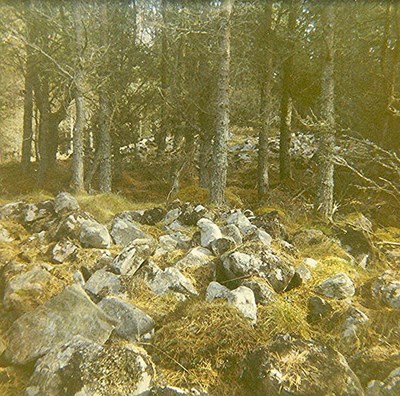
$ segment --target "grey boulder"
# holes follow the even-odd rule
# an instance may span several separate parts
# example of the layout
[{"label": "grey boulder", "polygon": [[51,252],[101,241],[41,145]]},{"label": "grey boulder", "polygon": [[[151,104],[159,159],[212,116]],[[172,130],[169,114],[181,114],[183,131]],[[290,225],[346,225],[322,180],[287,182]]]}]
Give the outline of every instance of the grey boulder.
[{"label": "grey boulder", "polygon": [[66,192],[61,192],[63,193],[58,194],[55,199],[54,202],[54,209],[57,214],[64,214],[70,212],[76,211],[80,209],[79,205],[75,197],[74,197],[70,194]]},{"label": "grey boulder", "polygon": [[206,218],[202,218],[197,222],[197,226],[199,227],[201,234],[201,246],[207,248],[208,248],[213,241],[222,237],[222,234],[220,228],[214,223],[210,220]]},{"label": "grey boulder", "polygon": [[154,373],[153,362],[144,350],[132,344],[121,346],[104,346],[79,336],[75,336],[65,344],[54,348],[45,356],[38,360],[33,374],[29,381],[25,396],[51,396],[70,395],[89,396],[102,395],[125,396],[142,396],[148,393],[152,385]]},{"label": "grey boulder", "polygon": [[64,344],[74,336],[79,335],[99,344],[106,343],[114,327],[114,321],[92,302],[80,286],[74,285],[69,287],[43,305],[17,319],[12,325],[7,334],[8,345],[5,354],[6,359],[13,364],[21,365],[29,363],[49,352],[54,347]]},{"label": "grey boulder", "polygon": [[249,319],[254,325],[257,320],[257,308],[255,299],[253,291],[247,287],[241,286],[231,291],[231,290],[222,285],[217,282],[211,282],[208,287],[206,293],[206,301],[210,302],[216,299],[224,299],[230,304],[237,308],[242,314],[245,318]]},{"label": "grey boulder", "polygon": [[155,252],[155,244],[154,240],[150,239],[136,239],[124,248],[119,255],[115,257],[111,265],[111,270],[117,274],[128,275],[134,275],[145,261]]},{"label": "grey boulder", "polygon": [[250,394],[256,396],[273,396],[284,395],[301,396],[305,395],[309,396],[332,395],[363,396],[364,392],[359,380],[341,354],[330,347],[319,342],[285,334],[277,334],[268,346],[259,348],[249,354],[244,363],[243,381],[247,387]]},{"label": "grey boulder", "polygon": [[139,224],[137,222],[130,220],[125,216],[118,216],[113,220],[110,233],[114,241],[118,245],[125,246],[137,239],[148,239],[149,235],[142,231]]},{"label": "grey boulder", "polygon": [[77,252],[78,248],[75,244],[68,240],[63,240],[54,245],[54,246],[51,250],[51,256],[52,262],[57,264],[61,264],[70,259],[74,258]]},{"label": "grey boulder", "polygon": [[95,272],[88,280],[85,284],[84,288],[87,293],[92,297],[97,298],[102,298],[109,295],[117,295],[121,293],[122,286],[119,277],[115,274],[102,269]]},{"label": "grey boulder", "polygon": [[97,248],[101,249],[110,247],[112,242],[111,237],[106,227],[103,225],[94,221],[87,221],[82,224],[80,232],[80,241],[83,247],[90,248]]},{"label": "grey boulder", "polygon": [[155,326],[153,319],[141,310],[129,303],[116,297],[105,297],[98,305],[103,311],[115,320],[117,324],[115,331],[117,335],[129,341],[139,341],[143,336],[152,332]]},{"label": "grey boulder", "polygon": [[339,273],[327,279],[315,287],[316,292],[327,297],[338,299],[344,299],[353,296],[355,293],[355,288],[353,283],[351,279],[347,275],[343,273]]}]

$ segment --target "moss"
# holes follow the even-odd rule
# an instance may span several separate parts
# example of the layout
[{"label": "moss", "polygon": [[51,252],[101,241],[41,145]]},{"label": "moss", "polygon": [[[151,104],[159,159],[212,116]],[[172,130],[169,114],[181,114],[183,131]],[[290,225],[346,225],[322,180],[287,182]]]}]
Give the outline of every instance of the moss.
[{"label": "moss", "polygon": [[[216,301],[209,303],[202,301],[190,301],[184,308],[168,318],[168,322],[156,334],[154,341],[155,350],[150,349],[160,362],[159,368],[172,385],[185,387],[188,383],[203,390],[215,389],[212,394],[227,394],[214,388],[228,387],[232,392],[232,387],[237,387],[237,378],[239,374],[239,365],[243,357],[257,345],[256,335],[249,322],[240,315],[237,310],[221,301]],[[163,353],[157,353],[157,350],[166,351],[167,355]]]},{"label": "moss", "polygon": [[177,194],[173,197],[180,200],[183,202],[201,203],[204,204],[208,202],[209,194],[208,195],[208,190],[200,187],[194,184],[193,184],[186,186],[179,190]]},{"label": "moss", "polygon": [[281,207],[277,206],[262,206],[255,209],[254,212],[256,215],[261,216],[273,212],[277,211],[281,219],[285,219],[286,218],[286,214],[284,210]]},{"label": "moss", "polygon": [[109,194],[99,194],[95,195],[83,194],[77,195],[76,197],[82,210],[86,211],[93,215],[98,222],[105,223],[109,221],[118,213],[124,211],[133,209],[133,204],[128,199],[117,194],[107,193]]}]

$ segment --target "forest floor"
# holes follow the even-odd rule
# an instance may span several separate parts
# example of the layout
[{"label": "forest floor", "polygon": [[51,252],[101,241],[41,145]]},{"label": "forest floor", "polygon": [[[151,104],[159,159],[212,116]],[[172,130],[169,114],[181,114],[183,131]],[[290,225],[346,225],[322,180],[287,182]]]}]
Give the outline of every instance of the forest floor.
[{"label": "forest floor", "polygon": [[[276,295],[271,303],[257,306],[257,323],[254,327],[234,309],[218,300],[204,304],[208,284],[216,278],[211,268],[186,269],[184,273],[197,289],[198,295],[182,303],[167,295],[157,296],[141,281],[133,281],[126,290],[129,300],[152,317],[156,323],[156,336],[145,347],[157,365],[158,373],[157,381],[171,385],[208,391],[211,395],[242,395],[248,392],[239,380],[243,358],[260,345],[267,345],[277,333],[291,333],[329,345],[343,354],[365,388],[370,380],[384,380],[391,371],[400,365],[400,310],[380,303],[365,290],[387,269],[399,276],[400,254],[400,225],[390,216],[380,222],[372,219],[372,228],[368,234],[371,243],[373,259],[365,266],[353,260],[340,236],[349,224],[353,226],[361,216],[374,217],[375,204],[362,205],[351,203],[350,199],[344,202],[334,224],[326,224],[312,214],[312,192],[300,169],[295,170],[294,181],[283,187],[273,180],[273,188],[268,201],[258,203],[255,185],[256,167],[251,163],[237,168],[230,172],[227,193],[229,208],[251,209],[256,219],[272,213],[277,216],[287,235],[273,238],[272,247],[276,253],[289,258],[295,268],[304,265],[305,259],[314,259],[319,264],[311,270],[311,279],[299,287]],[[123,173],[116,185],[114,194],[81,194],[76,196],[82,210],[91,214],[99,223],[108,224],[120,212],[159,207],[167,209],[169,189],[168,168],[154,161],[147,165],[133,163],[128,171]],[[0,169],[1,189],[0,204],[19,201],[35,204],[52,198],[68,186],[69,162],[58,163],[43,190],[38,191],[34,177],[22,175],[17,164],[3,165]],[[0,223],[12,237],[12,242],[0,243],[0,265],[2,270],[9,261],[24,263],[26,271],[39,264],[48,263],[52,265],[47,249],[32,242],[31,234],[18,221],[3,219]],[[314,323],[309,320],[309,299],[315,295],[315,286],[338,273],[345,273],[353,281],[356,292],[350,299],[329,299],[332,310],[322,319]],[[34,367],[0,368],[0,395],[21,396]],[[180,192],[170,199],[196,204],[207,204],[207,191],[198,187],[194,181],[196,169],[188,169],[182,179]],[[90,249],[80,249],[75,261],[55,266],[53,274],[65,285],[72,283],[72,273],[83,264],[95,260]],[[358,327],[356,338],[349,344],[342,334],[348,319],[349,307],[359,310],[368,317],[368,324]],[[6,334],[16,317],[0,303],[0,341]],[[183,249],[167,253],[156,264],[162,269],[172,266],[187,253]],[[312,242],[306,239],[295,242],[296,236],[307,230],[322,232],[322,238]],[[166,233],[162,223],[141,227],[156,239]],[[287,252],[281,242],[282,238],[294,244],[295,251]],[[197,227],[187,227],[186,234],[192,239]],[[245,243],[240,249],[251,253],[253,246]],[[114,256],[118,252],[118,247],[110,249]]]}]

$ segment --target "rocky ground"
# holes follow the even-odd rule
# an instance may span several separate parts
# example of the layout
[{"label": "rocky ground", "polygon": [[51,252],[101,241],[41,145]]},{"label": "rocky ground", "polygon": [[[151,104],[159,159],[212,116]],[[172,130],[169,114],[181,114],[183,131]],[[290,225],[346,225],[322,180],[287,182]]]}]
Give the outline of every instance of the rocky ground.
[{"label": "rocky ground", "polygon": [[290,222],[285,211],[262,207],[254,213],[249,210],[215,210],[201,205],[175,201],[166,206],[119,212],[106,225],[81,208],[78,201],[69,193],[62,193],[51,199],[35,203],[13,202],[0,206],[0,356],[0,394],[33,396],[84,395],[339,395],[400,395],[400,230],[394,228],[378,229],[362,214],[354,213],[329,226],[318,224]]}]

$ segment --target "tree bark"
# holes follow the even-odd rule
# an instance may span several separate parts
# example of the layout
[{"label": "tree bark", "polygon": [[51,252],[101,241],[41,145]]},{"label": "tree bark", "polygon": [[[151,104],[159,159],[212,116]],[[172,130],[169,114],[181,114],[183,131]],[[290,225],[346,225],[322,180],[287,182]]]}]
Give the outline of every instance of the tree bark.
[{"label": "tree bark", "polygon": [[160,86],[162,100],[161,107],[161,123],[157,138],[157,152],[158,156],[162,156],[164,153],[166,148],[167,128],[168,130],[167,121],[167,106],[168,76],[167,78],[168,70],[168,60],[167,55],[168,51],[167,30],[167,18],[166,14],[167,10],[167,0],[161,0],[161,12],[163,24],[161,34],[161,61],[160,66],[161,88]]},{"label": "tree bark", "polygon": [[334,42],[335,38],[334,28],[335,24],[335,10],[332,4],[324,5],[321,21],[324,30],[325,46],[326,44],[325,53],[323,59],[321,89],[321,101],[322,109],[321,113],[322,119],[318,152],[318,164],[317,187],[314,209],[321,214],[327,220],[331,219],[333,214],[334,172],[334,165],[333,158],[335,142],[335,82],[334,78],[335,56]]},{"label": "tree bark", "polygon": [[217,99],[216,128],[213,145],[213,166],[210,191],[210,196],[211,202],[217,205],[221,205],[225,203],[225,190],[227,178],[228,155],[227,154],[227,144],[229,128],[229,95],[230,73],[230,43],[231,33],[230,29],[231,21],[231,17],[234,0],[223,0],[221,5],[220,28],[220,58],[218,74]]},{"label": "tree bark", "polygon": [[23,132],[22,151],[21,160],[22,172],[27,173],[30,167],[31,163],[32,142],[33,138],[32,120],[33,114],[33,96],[32,73],[32,56],[30,47],[26,46],[27,55],[25,75],[24,100]]},{"label": "tree bark", "polygon": [[291,0],[289,6],[289,15],[287,32],[288,42],[287,56],[283,63],[282,75],[282,92],[280,114],[280,150],[279,154],[280,166],[280,179],[283,181],[292,177],[291,160],[290,156],[291,136],[292,106],[291,90],[293,69],[294,35],[296,23],[296,15],[297,13],[296,0]]},{"label": "tree bark", "polygon": [[84,150],[83,133],[85,122],[85,106],[83,94],[84,71],[83,66],[84,36],[84,28],[81,13],[80,4],[77,0],[73,5],[73,16],[75,27],[75,34],[77,57],[76,62],[74,94],[76,110],[76,119],[74,128],[73,145],[73,152],[72,175],[71,188],[76,192],[84,190]]},{"label": "tree bark", "polygon": [[[112,188],[112,176],[111,149],[110,120],[110,106],[108,97],[109,93],[109,85],[108,76],[109,70],[105,70],[106,75],[103,76],[104,83],[99,92],[99,129],[100,133],[98,150],[101,150],[99,174],[99,190],[102,192],[111,192]],[[104,27],[103,33],[101,38],[102,44],[105,48],[108,44],[108,37],[106,29],[108,25],[108,16],[107,3],[101,5],[101,13],[102,23]],[[105,54],[104,57],[109,57],[109,54]]]},{"label": "tree bark", "polygon": [[263,44],[265,49],[264,54],[264,64],[261,89],[261,100],[260,107],[262,120],[263,124],[260,129],[258,143],[259,143],[258,154],[258,190],[259,198],[264,199],[269,189],[269,167],[268,144],[268,135],[270,131],[271,123],[271,116],[273,72],[271,36],[272,18],[272,2],[268,1],[265,6],[265,14],[264,21],[265,27],[263,37]]},{"label": "tree bark", "polygon": [[112,177],[111,154],[111,142],[109,116],[110,118],[109,109],[109,102],[106,93],[102,92],[101,91],[99,99],[99,117],[100,139],[100,146],[99,148],[102,152],[100,165],[99,172],[99,190],[102,192],[111,192],[112,188]]},{"label": "tree bark", "polygon": [[50,112],[49,93],[49,89],[47,80],[45,80],[42,85],[41,89],[37,88],[35,91],[36,102],[38,105],[40,113],[39,120],[39,134],[38,145],[40,157],[38,173],[38,183],[39,187],[43,186],[47,177],[50,162],[49,157],[48,143],[49,123]]}]

